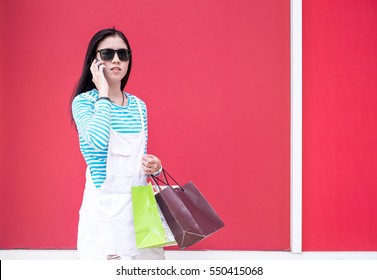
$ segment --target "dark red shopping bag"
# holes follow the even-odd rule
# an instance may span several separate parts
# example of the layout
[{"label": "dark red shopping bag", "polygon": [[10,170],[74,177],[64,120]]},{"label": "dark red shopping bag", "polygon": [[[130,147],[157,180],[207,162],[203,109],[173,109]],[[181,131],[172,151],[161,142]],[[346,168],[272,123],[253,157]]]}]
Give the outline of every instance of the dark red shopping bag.
[{"label": "dark red shopping bag", "polygon": [[[218,230],[224,227],[224,223],[209,203],[204,197],[194,184],[193,181],[181,186],[177,183],[171,175],[169,175],[163,168],[164,181],[154,176],[151,176],[153,180],[157,185],[160,191],[155,196],[158,204],[174,236],[179,248],[182,249],[186,248],[194,244],[207,237]],[[167,175],[175,182],[178,187],[174,188],[169,184]],[[164,188],[160,187],[158,181],[166,185]]]}]

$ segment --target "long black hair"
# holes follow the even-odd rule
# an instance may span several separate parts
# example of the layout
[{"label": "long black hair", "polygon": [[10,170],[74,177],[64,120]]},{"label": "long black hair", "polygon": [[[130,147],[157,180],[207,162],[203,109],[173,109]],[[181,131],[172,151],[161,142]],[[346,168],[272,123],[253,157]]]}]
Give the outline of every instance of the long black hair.
[{"label": "long black hair", "polygon": [[[94,58],[96,57],[96,51],[99,43],[104,39],[110,36],[119,36],[126,44],[128,49],[131,50],[131,48],[127,38],[122,32],[118,30],[114,27],[105,29],[99,31],[94,35],[89,43],[80,79],[75,86],[74,90],[72,94],[70,102],[70,106],[72,106],[72,103],[75,97],[81,93],[94,89],[96,87],[92,80],[92,74],[90,70],[90,67]],[[121,81],[121,90],[123,91],[126,85],[131,71],[132,63],[132,54],[129,60],[128,69],[126,74]]]}]

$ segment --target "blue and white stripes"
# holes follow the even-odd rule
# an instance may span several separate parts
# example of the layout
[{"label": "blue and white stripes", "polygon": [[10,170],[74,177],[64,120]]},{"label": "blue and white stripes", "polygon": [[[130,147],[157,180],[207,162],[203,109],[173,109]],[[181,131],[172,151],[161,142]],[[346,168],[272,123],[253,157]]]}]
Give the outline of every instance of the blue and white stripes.
[{"label": "blue and white stripes", "polygon": [[[108,148],[108,141],[110,133],[110,128],[119,133],[128,133],[126,134],[139,133],[142,127],[139,110],[135,96],[127,93],[128,101],[127,107],[122,107],[103,99],[97,101],[98,95],[98,91],[94,89],[88,92],[82,93],[75,97],[72,104],[72,109],[73,115],[78,131],[81,151],[84,158],[89,167],[94,184],[97,188],[101,186],[105,179],[106,175],[106,163]],[[145,103],[139,99],[143,115],[146,133],[147,131],[147,109]]]}]

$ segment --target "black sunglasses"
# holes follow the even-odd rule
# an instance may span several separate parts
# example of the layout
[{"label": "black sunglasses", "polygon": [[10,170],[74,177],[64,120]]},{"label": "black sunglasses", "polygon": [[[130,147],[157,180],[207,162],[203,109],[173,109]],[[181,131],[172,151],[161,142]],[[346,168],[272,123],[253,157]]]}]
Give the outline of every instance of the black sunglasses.
[{"label": "black sunglasses", "polygon": [[96,55],[99,51],[101,59],[105,61],[113,60],[116,52],[120,61],[128,61],[130,58],[131,54],[131,50],[127,49],[120,49],[116,50],[107,48],[108,49],[102,49],[97,51],[96,53]]}]

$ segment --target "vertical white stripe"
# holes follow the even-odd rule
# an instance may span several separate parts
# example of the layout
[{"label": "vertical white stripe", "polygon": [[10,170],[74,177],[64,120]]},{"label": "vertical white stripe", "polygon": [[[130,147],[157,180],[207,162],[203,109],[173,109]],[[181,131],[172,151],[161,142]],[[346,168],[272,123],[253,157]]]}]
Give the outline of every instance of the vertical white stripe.
[{"label": "vertical white stripe", "polygon": [[290,20],[291,26],[291,43],[290,47],[291,53],[291,190],[291,199],[290,203],[291,211],[290,215],[291,225],[290,229],[291,245],[291,253],[302,253],[302,0],[290,0],[291,10]]}]

